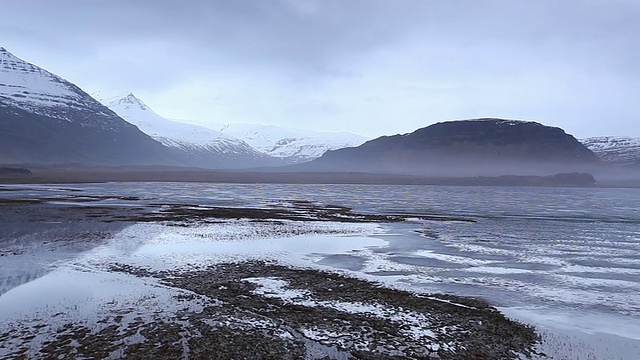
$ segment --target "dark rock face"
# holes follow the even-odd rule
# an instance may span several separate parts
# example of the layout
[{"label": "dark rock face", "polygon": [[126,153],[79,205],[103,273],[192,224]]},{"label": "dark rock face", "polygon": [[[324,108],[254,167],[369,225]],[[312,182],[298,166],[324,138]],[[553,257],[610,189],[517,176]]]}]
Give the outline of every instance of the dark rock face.
[{"label": "dark rock face", "polygon": [[85,122],[73,122],[32,113],[21,109],[7,106],[0,100],[0,163],[13,164],[66,164],[137,165],[171,163],[175,157],[165,147],[115,115],[103,115],[85,111],[79,111],[74,114],[87,122],[92,118],[109,117],[100,121],[105,124],[109,119],[115,127],[87,126]]},{"label": "dark rock face", "polygon": [[545,126],[540,123],[497,119],[478,119],[474,120],[441,122],[408,134],[382,137],[368,142],[356,148],[348,148],[329,152],[319,159],[305,165],[307,170],[340,171],[389,172],[440,176],[467,176],[490,175],[546,175],[555,173],[584,170],[599,163],[599,158],[573,137],[559,128]]}]

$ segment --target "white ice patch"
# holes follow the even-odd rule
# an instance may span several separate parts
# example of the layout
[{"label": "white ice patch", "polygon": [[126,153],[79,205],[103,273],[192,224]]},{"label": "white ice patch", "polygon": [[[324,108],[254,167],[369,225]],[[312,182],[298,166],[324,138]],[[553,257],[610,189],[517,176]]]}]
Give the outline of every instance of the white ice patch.
[{"label": "white ice patch", "polygon": [[438,253],[432,250],[419,250],[413,254],[420,256],[440,260],[451,263],[456,264],[461,264],[473,266],[479,266],[488,264],[493,262],[492,261],[465,257],[446,254]]},{"label": "white ice patch", "polygon": [[116,263],[124,263],[154,270],[171,270],[192,269],[222,262],[239,261],[250,259],[272,259],[295,264],[309,264],[304,259],[313,254],[330,253],[346,253],[359,249],[384,246],[386,241],[366,236],[381,231],[378,225],[323,222],[270,222],[260,223],[243,220],[235,220],[221,223],[184,227],[155,224],[136,224],[125,229],[119,233],[106,245],[95,248],[76,261],[91,267],[99,267],[103,264]]},{"label": "white ice patch", "polygon": [[594,266],[572,265],[566,265],[561,271],[565,272],[580,273],[591,273],[614,274],[623,274],[636,275],[640,276],[640,269],[611,267],[598,267]]},{"label": "white ice patch", "polygon": [[472,267],[464,269],[462,271],[480,273],[501,274],[521,274],[532,273],[533,271],[525,269],[515,268],[491,266],[479,266],[475,267]]},{"label": "white ice patch", "polygon": [[[284,302],[307,307],[324,307],[351,314],[365,314],[397,322],[402,324],[404,334],[415,340],[426,338],[435,339],[437,336],[434,330],[438,331],[442,329],[432,329],[430,326],[430,321],[427,315],[410,311],[395,307],[384,306],[377,304],[358,302],[333,301],[317,300],[312,298],[308,290],[300,289],[291,289],[287,281],[279,278],[268,277],[262,278],[255,277],[243,279],[245,281],[250,282],[258,286],[252,293],[270,298],[276,298],[280,299]],[[328,335],[324,331],[319,335],[318,330],[310,331],[310,339],[317,340],[329,336],[339,336],[339,334]]]},{"label": "white ice patch", "polygon": [[154,280],[116,272],[107,272],[64,266],[40,278],[11,290],[0,297],[0,317],[4,322],[27,318],[35,320],[60,317],[64,320],[70,320],[78,322],[91,322],[98,319],[98,316],[107,314],[114,309],[131,309],[135,312],[147,313],[157,311],[170,315],[182,310],[201,311],[202,305],[201,301],[189,302],[177,301],[176,297],[188,295],[190,297],[201,298],[189,291],[172,288],[159,284]]},{"label": "white ice patch", "polygon": [[[36,353],[45,342],[60,334],[66,324],[72,324],[86,327],[94,334],[112,325],[116,325],[121,332],[137,320],[152,322],[157,320],[174,321],[179,312],[184,311],[199,313],[206,306],[216,305],[216,302],[188,291],[164,286],[151,279],[147,279],[121,273],[101,271],[70,265],[61,267],[42,277],[11,290],[0,296],[0,332],[11,331],[24,331],[29,334],[33,334],[34,338],[29,340],[29,358],[39,358],[42,354]],[[24,346],[25,339],[14,338],[4,347],[0,347],[0,358],[8,355],[12,350]],[[144,340],[139,335],[121,339],[122,344]],[[121,317],[117,322],[115,316]]]},{"label": "white ice patch", "polygon": [[547,308],[541,308],[510,307],[498,309],[508,316],[537,326],[538,331],[542,338],[542,343],[538,348],[552,359],[582,359],[605,360],[617,359],[622,360],[640,359],[640,322],[636,319],[610,314],[602,314],[596,317],[591,314],[576,310],[572,310],[561,312],[551,311]]},{"label": "white ice patch", "polygon": [[252,293],[268,297],[276,297],[285,300],[289,300],[309,297],[310,295],[308,291],[299,289],[291,289],[287,287],[288,283],[284,280],[277,278],[246,278],[242,280],[258,285],[258,288]]}]

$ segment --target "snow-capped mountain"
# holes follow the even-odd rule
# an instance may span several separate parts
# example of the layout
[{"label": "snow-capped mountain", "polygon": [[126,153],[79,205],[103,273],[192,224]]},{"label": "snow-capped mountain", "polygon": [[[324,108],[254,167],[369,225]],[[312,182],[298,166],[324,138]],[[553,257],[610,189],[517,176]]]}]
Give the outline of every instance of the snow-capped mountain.
[{"label": "snow-capped mountain", "polygon": [[580,140],[584,145],[605,161],[608,162],[625,166],[636,166],[640,165],[640,138],[606,136],[601,137],[593,137]]},{"label": "snow-capped mountain", "polygon": [[290,163],[297,163],[309,161],[322,156],[326,151],[358,146],[369,140],[362,136],[345,132],[317,132],[269,125],[249,124],[221,124],[216,127],[220,132],[243,140],[253,147],[269,155],[283,159]]},{"label": "snow-capped mountain", "polygon": [[3,48],[0,48],[0,120],[0,163],[74,163],[119,165],[142,164],[167,164],[173,161],[168,149],[125,121],[72,83],[37,66],[20,59]]},{"label": "snow-capped mountain", "polygon": [[179,150],[188,158],[191,165],[195,166],[215,168],[243,168],[278,164],[277,160],[258,151],[243,141],[223,134],[217,131],[205,127],[169,120],[157,114],[130,92],[128,95],[107,100],[102,100],[110,109],[145,133],[166,146]]}]

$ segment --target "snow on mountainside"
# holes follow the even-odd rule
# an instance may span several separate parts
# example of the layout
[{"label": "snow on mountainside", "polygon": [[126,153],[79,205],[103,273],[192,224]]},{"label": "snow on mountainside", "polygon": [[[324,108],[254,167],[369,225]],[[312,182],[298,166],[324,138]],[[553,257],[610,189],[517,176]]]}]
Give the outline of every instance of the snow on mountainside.
[{"label": "snow on mountainside", "polygon": [[115,98],[109,101],[104,101],[107,106],[130,123],[137,126],[141,130],[167,146],[192,147],[204,147],[216,142],[214,141],[223,135],[216,131],[203,127],[176,122],[168,120],[153,111],[131,93],[130,92],[127,96]]},{"label": "snow on mountainside", "polygon": [[0,94],[7,103],[31,112],[42,113],[48,108],[64,105],[82,105],[83,98],[73,85],[65,81],[59,77],[43,69],[19,59],[4,49],[0,47],[0,59],[1,63],[0,70],[1,75]]},{"label": "snow on mountainside", "polygon": [[369,139],[362,136],[345,132],[317,132],[269,125],[249,124],[224,124],[216,127],[220,132],[243,140],[258,150],[275,157],[285,159],[290,163],[298,163],[312,160],[321,156],[327,151],[348,147],[353,147],[361,145]]},{"label": "snow on mountainside", "polygon": [[272,165],[273,161],[269,157],[253,148],[244,141],[233,138],[211,129],[205,127],[169,120],[157,114],[132,94],[130,93],[125,96],[103,101],[109,108],[145,133],[166,146],[178,149],[188,154],[195,162],[194,166],[213,167],[238,168],[264,165],[259,161],[264,161],[266,165]]},{"label": "snow on mountainside", "polygon": [[33,64],[26,62],[0,47],[0,163],[11,164],[56,164],[127,165],[150,165],[163,164],[173,165],[179,163],[169,149],[145,134],[89,95],[74,84]]},{"label": "snow on mountainside", "polygon": [[595,137],[583,139],[579,141],[605,161],[622,165],[640,165],[640,138],[620,137],[604,136],[606,137]]},{"label": "snow on mountainside", "polygon": [[[117,130],[122,127],[132,127],[127,123],[119,118],[101,104],[75,85],[39,67],[18,58],[0,46],[0,100],[4,105],[21,109],[30,113],[81,124],[83,126],[98,127],[113,130]],[[84,116],[78,116],[79,113],[91,113],[92,117]]]}]

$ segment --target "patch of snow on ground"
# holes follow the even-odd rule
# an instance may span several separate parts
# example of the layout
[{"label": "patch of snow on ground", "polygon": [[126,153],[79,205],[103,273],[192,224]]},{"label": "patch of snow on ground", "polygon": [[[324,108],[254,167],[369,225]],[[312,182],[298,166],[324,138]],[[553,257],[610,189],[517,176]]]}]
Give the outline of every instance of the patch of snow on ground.
[{"label": "patch of snow on ground", "polygon": [[[293,289],[288,286],[288,282],[282,279],[269,277],[265,278],[259,278],[256,277],[243,279],[258,286],[252,293],[271,298],[277,298],[287,303],[308,307],[321,307],[330,308],[342,312],[353,314],[366,314],[377,317],[394,321],[403,324],[403,332],[408,336],[417,340],[426,337],[436,339],[436,334],[430,326],[430,321],[427,315],[406,310],[399,308],[390,307],[377,304],[371,304],[358,302],[312,300],[309,292],[303,289]],[[330,336],[325,333],[318,335],[317,332],[313,332],[313,339],[318,336]],[[332,334],[331,337],[339,337],[339,334]]]},{"label": "patch of snow on ground", "polygon": [[[69,263],[40,278],[11,290],[0,297],[0,331],[26,331],[36,337],[28,341],[31,349],[39,349],[44,342],[60,334],[66,324],[86,326],[93,333],[97,333],[111,325],[117,325],[119,330],[125,329],[137,319],[171,321],[180,311],[201,312],[205,305],[216,305],[212,301],[188,291],[164,286],[151,279],[140,278],[129,274],[96,270]],[[6,344],[6,347],[0,347],[0,358],[6,355],[5,351],[21,347],[19,344]],[[123,344],[143,341],[142,335],[120,339]],[[40,356],[32,351],[29,355],[35,359]],[[113,319],[118,314],[122,317],[118,322]],[[12,342],[26,340],[15,338]],[[108,321],[97,321],[103,319],[111,319]]]}]

